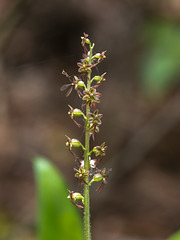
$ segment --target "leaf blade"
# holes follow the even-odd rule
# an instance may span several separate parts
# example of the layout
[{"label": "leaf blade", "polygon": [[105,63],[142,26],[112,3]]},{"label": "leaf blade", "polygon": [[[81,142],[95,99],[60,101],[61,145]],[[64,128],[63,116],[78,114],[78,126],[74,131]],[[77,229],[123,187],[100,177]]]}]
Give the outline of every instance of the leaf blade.
[{"label": "leaf blade", "polygon": [[51,239],[55,240],[64,239],[82,240],[82,225],[80,217],[75,207],[71,204],[67,198],[67,189],[66,184],[62,176],[52,164],[46,159],[42,157],[36,157],[33,162],[33,165],[35,176],[37,188],[38,208],[38,217],[37,221],[38,227],[38,240],[47,240]]}]

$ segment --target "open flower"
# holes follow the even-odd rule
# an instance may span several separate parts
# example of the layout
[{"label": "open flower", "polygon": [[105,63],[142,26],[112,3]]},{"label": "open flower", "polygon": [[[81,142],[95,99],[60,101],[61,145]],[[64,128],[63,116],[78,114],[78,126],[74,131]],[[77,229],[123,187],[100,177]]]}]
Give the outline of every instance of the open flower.
[{"label": "open flower", "polygon": [[83,147],[83,146],[80,142],[79,140],[72,138],[74,139],[69,138],[66,134],[67,140],[66,145],[71,151],[73,146],[75,148]]},{"label": "open flower", "polygon": [[101,119],[103,115],[104,114],[99,114],[99,110],[97,108],[93,113],[89,113],[89,117],[88,122],[90,126],[88,130],[90,130],[93,138],[95,141],[94,136],[95,132],[98,133],[99,131],[99,126],[100,126],[102,122]]},{"label": "open flower", "polygon": [[70,138],[66,135],[65,135],[67,139],[66,145],[68,148],[71,154],[77,159],[79,159],[78,155],[77,157],[75,153],[73,153],[72,148],[79,148],[80,147],[84,150],[85,149],[83,145],[81,144],[79,140],[73,138],[73,139]]},{"label": "open flower", "polygon": [[69,109],[68,113],[70,116],[70,117],[78,127],[82,126],[74,120],[74,117],[83,116],[85,118],[86,118],[84,114],[81,110],[76,108],[74,110],[69,104],[68,107],[69,105]]},{"label": "open flower", "polygon": [[107,184],[108,174],[106,172],[106,168],[102,169],[104,170],[98,170],[98,173],[94,175],[92,179],[89,184],[89,186],[91,186],[93,182],[101,182],[100,186],[95,190],[101,192],[103,189],[105,184]]},{"label": "open flower", "polygon": [[78,72],[82,73],[86,73],[91,72],[92,65],[88,63],[90,62],[89,61],[88,56],[87,58],[83,58],[80,63],[79,61],[77,64],[78,68],[79,66]]},{"label": "open flower", "polygon": [[96,156],[103,156],[101,157],[105,156],[106,150],[107,150],[107,146],[105,146],[105,142],[104,142],[99,146],[94,147],[92,151],[94,152]]},{"label": "open flower", "polygon": [[106,168],[102,169],[104,170],[98,170],[100,175],[101,175],[102,179],[102,181],[100,185],[100,186],[95,190],[101,192],[103,189],[105,184],[107,184],[108,174],[106,172]]},{"label": "open flower", "polygon": [[96,164],[99,164],[102,160],[102,159],[105,155],[107,150],[107,146],[105,146],[105,142],[104,142],[99,146],[97,146],[93,148],[91,152],[92,152],[96,155],[94,156],[99,156],[99,157]]},{"label": "open flower", "polygon": [[89,174],[89,171],[84,171],[86,170],[82,167],[81,166],[78,170],[74,168],[74,169],[76,172],[75,177],[79,179],[81,184],[82,182],[86,184],[88,184],[85,180],[86,176],[90,175]]},{"label": "open flower", "polygon": [[97,83],[98,84],[99,84],[105,81],[106,80],[104,76],[106,75],[106,72],[100,76],[94,76],[91,80],[91,82],[96,81]]},{"label": "open flower", "polygon": [[98,92],[97,92],[95,87],[91,87],[89,91],[88,90],[84,90],[83,93],[84,93],[83,100],[87,102],[86,103],[85,105],[89,104],[90,106],[91,108],[92,106],[95,107],[95,103],[99,103],[100,102],[100,98],[101,94]]}]

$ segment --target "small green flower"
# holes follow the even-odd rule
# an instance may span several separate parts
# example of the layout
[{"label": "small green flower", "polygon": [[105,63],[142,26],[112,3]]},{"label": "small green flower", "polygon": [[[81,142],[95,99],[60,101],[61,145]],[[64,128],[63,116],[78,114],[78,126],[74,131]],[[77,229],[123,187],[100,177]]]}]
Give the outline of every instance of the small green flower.
[{"label": "small green flower", "polygon": [[96,156],[101,156],[101,157],[105,156],[106,150],[107,150],[107,146],[105,146],[105,142],[104,142],[99,146],[97,146],[93,148],[92,153],[93,151]]},{"label": "small green flower", "polygon": [[98,174],[95,174],[93,178],[93,182],[98,182],[102,180],[103,178],[103,177],[100,173],[96,173]]},{"label": "small green flower", "polygon": [[89,44],[90,44],[90,40],[88,38],[88,34],[84,33],[84,35],[85,36],[81,37],[82,42],[81,40],[82,47],[83,46],[86,44],[84,43]]},{"label": "small green flower", "polygon": [[68,113],[70,116],[72,120],[73,118],[74,117],[75,117],[83,115],[83,114],[81,110],[76,108],[74,109],[69,105],[68,105],[70,109],[69,109]]},{"label": "small green flower", "polygon": [[91,81],[91,82],[96,81],[97,83],[98,84],[99,84],[105,81],[106,80],[104,76],[107,74],[105,73],[100,76],[94,76]]},{"label": "small green flower", "polygon": [[82,147],[84,150],[84,147],[80,142],[79,140],[72,138],[74,139],[72,139],[67,136],[66,135],[67,139],[66,145],[71,151],[72,149],[72,147],[77,148]]},{"label": "small green flower", "polygon": [[106,172],[106,168],[102,169],[104,170],[98,170],[98,173],[94,175],[92,179],[89,184],[89,186],[91,186],[93,182],[101,182],[100,186],[96,189],[96,191],[100,191],[100,192],[102,191],[105,184],[107,184],[108,174]]},{"label": "small green flower", "polygon": [[74,117],[84,116],[83,117],[85,120],[86,118],[84,114],[81,110],[77,108],[74,109],[69,105],[68,104],[69,108],[68,115],[70,115],[70,117],[78,127],[82,127],[81,126],[78,122],[74,120]]},{"label": "small green flower", "polygon": [[89,104],[91,108],[92,106],[95,107],[95,103],[99,103],[100,102],[100,98],[101,94],[98,92],[97,92],[95,87],[91,87],[89,91],[88,90],[84,90],[83,93],[84,95],[82,99],[87,102],[86,103],[85,105]]},{"label": "small green flower", "polygon": [[81,209],[85,208],[84,207],[80,205],[79,206],[76,202],[77,200],[81,200],[84,205],[84,197],[80,194],[81,193],[75,192],[68,190],[69,194],[67,198],[70,199],[71,202],[77,207]]},{"label": "small green flower", "polygon": [[80,179],[80,183],[82,183],[82,182],[86,184],[88,183],[85,181],[85,177],[89,175],[89,171],[84,171],[86,170],[82,167],[81,166],[78,170],[74,168],[74,169],[76,172],[75,177],[79,179]]},{"label": "small green flower", "polygon": [[74,76],[75,82],[74,80],[75,84],[75,88],[74,86],[75,90],[78,90],[78,88],[82,88],[86,86],[85,85],[83,81],[76,76]]},{"label": "small green flower", "polygon": [[92,67],[89,63],[89,62],[88,58],[84,58],[86,59],[82,59],[80,63],[79,61],[77,64],[79,68],[78,71],[78,72],[82,73],[86,73],[91,72],[91,67]]},{"label": "small green flower", "polygon": [[103,115],[104,114],[99,114],[99,110],[97,108],[93,113],[89,113],[89,117],[88,121],[89,125],[90,126],[88,130],[90,130],[93,138],[93,140],[95,140],[94,138],[95,132],[98,133],[99,131],[99,126],[100,126],[102,122],[101,119]]},{"label": "small green flower", "polygon": [[95,66],[105,59],[107,57],[105,55],[106,51],[101,52],[103,53],[97,53],[92,57],[93,61],[94,62],[96,63],[92,65]]}]

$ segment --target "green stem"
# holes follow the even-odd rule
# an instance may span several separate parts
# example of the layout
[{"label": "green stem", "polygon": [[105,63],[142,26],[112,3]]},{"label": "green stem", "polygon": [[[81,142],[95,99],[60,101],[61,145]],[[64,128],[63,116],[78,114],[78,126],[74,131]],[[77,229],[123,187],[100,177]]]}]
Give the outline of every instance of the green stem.
[{"label": "green stem", "polygon": [[[84,184],[84,240],[91,240],[90,219],[90,200],[89,185],[87,184]],[[89,119],[90,107],[88,103],[86,106],[86,112],[85,131],[85,141],[84,160],[84,167],[85,171],[89,171],[89,147],[90,137],[90,133],[88,130],[89,126],[88,121]],[[91,72],[89,72],[87,78],[87,89],[89,92],[91,85]],[[90,45],[90,49],[89,64],[91,64],[92,54],[93,46]],[[88,184],[89,183],[89,176],[86,176],[85,180]]]}]

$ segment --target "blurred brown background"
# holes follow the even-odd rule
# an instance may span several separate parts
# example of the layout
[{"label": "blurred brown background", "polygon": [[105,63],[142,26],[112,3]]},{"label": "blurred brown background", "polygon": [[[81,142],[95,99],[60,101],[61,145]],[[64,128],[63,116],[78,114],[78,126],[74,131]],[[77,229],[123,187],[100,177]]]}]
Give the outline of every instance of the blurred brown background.
[{"label": "blurred brown background", "polygon": [[99,73],[107,72],[107,80],[101,88],[103,96],[99,108],[104,115],[100,133],[96,138],[97,145],[105,140],[108,147],[108,153],[102,165],[112,169],[108,184],[100,195],[92,191],[92,230],[94,239],[115,240],[119,239],[130,240],[142,239],[156,240],[164,239],[180,228],[180,120],[180,111],[179,107],[180,99],[179,73],[180,57],[180,1],[176,0],[149,1],[137,0],[71,0],[67,1],[59,0],[0,0],[0,7],[0,239],[5,240],[35,240],[35,219],[36,211],[35,186],[32,168],[32,157],[38,154],[48,157],[55,163],[66,178],[72,189],[77,188],[77,182],[73,177],[74,160],[65,147],[65,134],[72,137],[83,139],[82,132],[75,126],[67,115],[68,103],[74,107],[80,107],[80,102],[74,91],[68,98],[58,89],[68,81],[61,73],[64,68],[70,75],[77,74],[76,62],[81,58],[80,36],[85,32],[89,34],[92,41],[96,43],[95,52],[107,50],[107,58],[98,68]]}]

